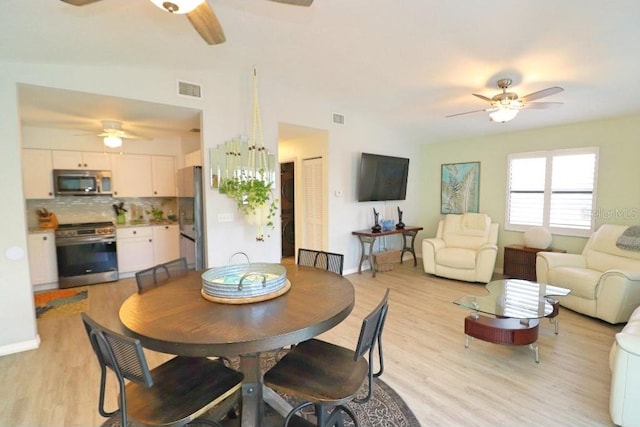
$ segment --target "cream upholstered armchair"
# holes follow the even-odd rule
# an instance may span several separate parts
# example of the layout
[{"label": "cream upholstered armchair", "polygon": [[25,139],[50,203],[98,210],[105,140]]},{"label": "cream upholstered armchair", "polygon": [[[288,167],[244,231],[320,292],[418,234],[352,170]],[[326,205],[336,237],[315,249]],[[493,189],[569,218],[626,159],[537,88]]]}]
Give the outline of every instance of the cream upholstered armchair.
[{"label": "cream upholstered armchair", "polygon": [[557,298],[561,305],[573,310],[614,324],[627,322],[634,309],[640,305],[640,250],[629,250],[618,247],[618,241],[629,227],[624,225],[603,224],[598,230],[591,235],[581,254],[542,252],[537,253],[536,266],[537,281],[571,289],[570,295]]},{"label": "cream upholstered armchair", "polygon": [[491,223],[491,219],[488,215],[481,213],[467,213],[463,214],[449,214],[439,221],[436,237],[424,239],[422,245],[423,264],[425,272],[439,276],[463,281],[488,283],[492,277],[497,255],[498,224]]},{"label": "cream upholstered armchair", "polygon": [[621,331],[615,335],[615,340],[611,348],[609,356],[609,364],[611,372],[610,401],[610,415],[616,426],[636,426],[640,425],[640,388],[636,385],[640,384],[640,307],[634,310],[627,323]]}]

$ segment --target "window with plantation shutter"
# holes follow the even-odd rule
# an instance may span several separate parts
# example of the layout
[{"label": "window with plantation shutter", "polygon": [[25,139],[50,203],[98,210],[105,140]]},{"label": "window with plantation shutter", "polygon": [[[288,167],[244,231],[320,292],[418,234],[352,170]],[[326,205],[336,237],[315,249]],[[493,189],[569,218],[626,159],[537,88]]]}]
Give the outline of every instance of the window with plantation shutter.
[{"label": "window with plantation shutter", "polygon": [[598,152],[596,147],[513,154],[508,157],[506,220],[505,230],[525,231],[532,226],[544,226],[554,234],[588,236],[593,230],[593,214],[596,204],[596,187]]}]

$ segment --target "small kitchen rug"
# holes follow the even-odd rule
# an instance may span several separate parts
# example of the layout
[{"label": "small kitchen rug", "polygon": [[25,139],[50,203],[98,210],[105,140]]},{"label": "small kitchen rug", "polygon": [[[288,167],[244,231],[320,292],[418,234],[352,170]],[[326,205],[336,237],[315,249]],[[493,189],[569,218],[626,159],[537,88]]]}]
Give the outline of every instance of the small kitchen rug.
[{"label": "small kitchen rug", "polygon": [[46,318],[64,316],[78,313],[88,310],[88,289],[83,287],[78,288],[60,289],[40,292],[35,294],[36,318]]}]

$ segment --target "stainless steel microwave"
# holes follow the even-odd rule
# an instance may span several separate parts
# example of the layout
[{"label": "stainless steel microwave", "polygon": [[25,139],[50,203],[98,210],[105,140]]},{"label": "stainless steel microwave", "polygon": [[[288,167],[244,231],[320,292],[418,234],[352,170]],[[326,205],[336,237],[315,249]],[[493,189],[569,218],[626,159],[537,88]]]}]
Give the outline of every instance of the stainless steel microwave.
[{"label": "stainless steel microwave", "polygon": [[111,171],[85,170],[53,170],[54,189],[56,195],[112,195]]}]

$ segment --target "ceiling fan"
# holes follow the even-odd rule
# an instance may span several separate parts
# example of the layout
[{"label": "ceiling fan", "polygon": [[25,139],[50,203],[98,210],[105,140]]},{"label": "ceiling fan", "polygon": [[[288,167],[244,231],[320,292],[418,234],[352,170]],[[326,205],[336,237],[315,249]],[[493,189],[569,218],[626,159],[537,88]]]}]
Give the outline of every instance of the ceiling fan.
[{"label": "ceiling fan", "polygon": [[[212,9],[208,4],[206,0],[174,0],[170,1],[156,0],[149,0],[154,4],[160,8],[168,12],[178,14],[186,14],[192,25],[204,40],[210,45],[220,44],[226,41],[226,39],[221,25]],[[269,0],[275,2],[299,6],[307,7],[311,6],[313,0]],[[76,6],[83,6],[102,0],[60,0],[66,3]]]},{"label": "ceiling fan", "polygon": [[560,87],[551,87],[520,97],[515,92],[506,92],[512,83],[511,79],[505,78],[497,81],[497,85],[502,91],[502,92],[490,98],[486,96],[474,93],[473,95],[481,99],[490,103],[490,107],[485,109],[476,110],[445,116],[451,117],[480,112],[489,112],[490,120],[503,123],[512,120],[518,113],[521,109],[543,109],[552,107],[563,104],[560,102],[531,102],[531,101],[552,95],[565,90]]},{"label": "ceiling fan", "polygon": [[110,148],[117,148],[122,146],[122,139],[147,139],[143,137],[126,131],[122,127],[122,122],[114,120],[102,120],[102,132],[96,134],[97,136],[103,138],[104,145]]}]

